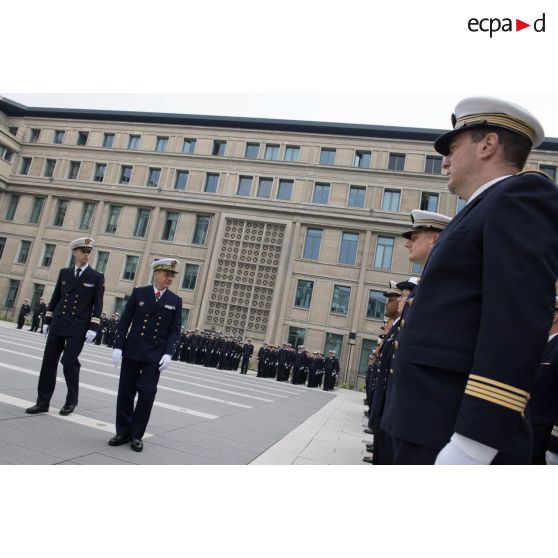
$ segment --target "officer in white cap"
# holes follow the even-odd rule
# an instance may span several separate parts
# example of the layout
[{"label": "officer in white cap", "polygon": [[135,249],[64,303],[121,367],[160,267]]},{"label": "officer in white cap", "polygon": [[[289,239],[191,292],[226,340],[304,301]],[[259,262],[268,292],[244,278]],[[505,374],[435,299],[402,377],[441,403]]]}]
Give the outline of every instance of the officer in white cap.
[{"label": "officer in white cap", "polygon": [[[177,271],[178,260],[170,258],[153,261],[153,285],[134,288],[120,319],[116,332],[113,353],[113,365],[117,367],[121,365],[117,402],[116,421],[116,435],[107,442],[112,446],[118,446],[130,442],[132,450],[140,453],[143,449],[143,438],[155,398],[160,373],[168,367],[179,340],[182,322],[182,299],[169,290]],[[135,407],[133,402],[137,393],[138,397]]]},{"label": "officer in white cap", "polygon": [[78,403],[80,362],[78,358],[85,342],[91,343],[96,336],[103,307],[104,285],[104,276],[89,265],[92,250],[95,245],[95,240],[86,236],[70,242],[74,258],[74,265],[59,272],[57,282],[43,321],[43,333],[47,339],[39,378],[37,403],[25,411],[30,414],[35,414],[48,411],[51,398],[55,387],[58,361],[62,363],[65,380],[68,390],[65,404],[60,410],[60,415],[67,415],[73,412]]},{"label": "officer in white cap", "polygon": [[541,361],[552,319],[558,266],[558,189],[548,178],[537,172],[521,172],[531,148],[539,146],[544,138],[542,127],[535,117],[518,105],[497,99],[476,96],[459,102],[452,120],[454,129],[436,139],[435,148],[445,157],[442,165],[448,176],[448,190],[466,200],[466,205],[446,227],[433,248],[413,297],[413,309],[401,327],[397,357],[394,363],[394,412],[389,423],[382,422],[394,439],[396,464],[477,464],[530,463],[532,447],[531,431],[525,413],[537,367]]}]

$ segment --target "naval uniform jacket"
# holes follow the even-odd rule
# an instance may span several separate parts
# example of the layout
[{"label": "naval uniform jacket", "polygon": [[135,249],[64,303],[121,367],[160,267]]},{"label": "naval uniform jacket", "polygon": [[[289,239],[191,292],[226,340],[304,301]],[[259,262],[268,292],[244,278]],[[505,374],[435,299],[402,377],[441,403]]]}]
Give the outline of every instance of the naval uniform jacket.
[{"label": "naval uniform jacket", "polygon": [[43,321],[44,325],[50,325],[49,333],[65,337],[85,337],[87,330],[98,331],[103,306],[104,286],[104,275],[94,270],[91,266],[87,266],[76,279],[74,267],[61,269]]},{"label": "naval uniform jacket", "polygon": [[133,361],[158,363],[164,354],[173,355],[181,332],[182,299],[168,289],[163,293],[157,302],[152,285],[144,287],[134,288],[119,321],[114,342],[114,348],[123,350],[122,356]]},{"label": "naval uniform jacket", "polygon": [[525,418],[525,409],[546,344],[554,310],[555,284],[558,273],[558,190],[552,182],[538,173],[526,173],[502,179],[488,188],[470,201],[447,226],[434,246],[414,295],[413,310],[406,321],[402,319],[394,377],[394,403],[391,414],[385,413],[382,425],[392,436],[432,449],[441,449],[455,432],[499,450],[521,447],[523,456],[530,455],[530,428]]}]

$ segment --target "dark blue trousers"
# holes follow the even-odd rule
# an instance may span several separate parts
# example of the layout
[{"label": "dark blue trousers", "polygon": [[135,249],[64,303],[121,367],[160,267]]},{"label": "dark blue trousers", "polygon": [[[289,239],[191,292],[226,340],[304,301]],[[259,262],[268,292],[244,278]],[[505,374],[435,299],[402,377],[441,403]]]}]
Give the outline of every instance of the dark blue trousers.
[{"label": "dark blue trousers", "polygon": [[[145,432],[150,416],[156,393],[160,374],[158,362],[139,362],[123,357],[121,368],[117,400],[116,435],[127,435],[133,438],[141,439]],[[137,392],[138,398],[134,409],[134,399]]]}]

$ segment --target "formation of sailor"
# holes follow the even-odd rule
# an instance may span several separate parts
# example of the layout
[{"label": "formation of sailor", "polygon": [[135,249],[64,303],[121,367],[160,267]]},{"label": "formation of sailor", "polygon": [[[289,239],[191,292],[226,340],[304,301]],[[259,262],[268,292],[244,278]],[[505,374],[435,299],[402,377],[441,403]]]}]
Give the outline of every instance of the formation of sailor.
[{"label": "formation of sailor", "polygon": [[55,387],[58,362],[62,363],[64,376],[68,390],[65,403],[59,414],[67,415],[73,412],[78,403],[80,363],[78,358],[85,342],[91,343],[96,337],[103,305],[104,287],[104,276],[88,265],[95,242],[92,238],[84,237],[75,240],[70,243],[75,262],[74,266],[60,270],[56,284],[44,318],[43,333],[47,337],[38,384],[38,395],[36,405],[26,409],[26,413],[34,414],[48,411],[50,403]]}]

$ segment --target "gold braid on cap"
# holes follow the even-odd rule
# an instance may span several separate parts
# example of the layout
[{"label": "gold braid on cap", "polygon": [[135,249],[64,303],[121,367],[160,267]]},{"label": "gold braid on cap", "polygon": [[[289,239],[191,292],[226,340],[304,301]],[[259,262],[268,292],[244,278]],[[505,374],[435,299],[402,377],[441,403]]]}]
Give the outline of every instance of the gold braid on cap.
[{"label": "gold braid on cap", "polygon": [[480,114],[468,115],[456,119],[454,129],[458,129],[471,124],[485,124],[488,126],[493,125],[507,128],[526,136],[531,142],[533,145],[535,137],[535,132],[523,122],[508,115],[495,113],[484,113]]}]

